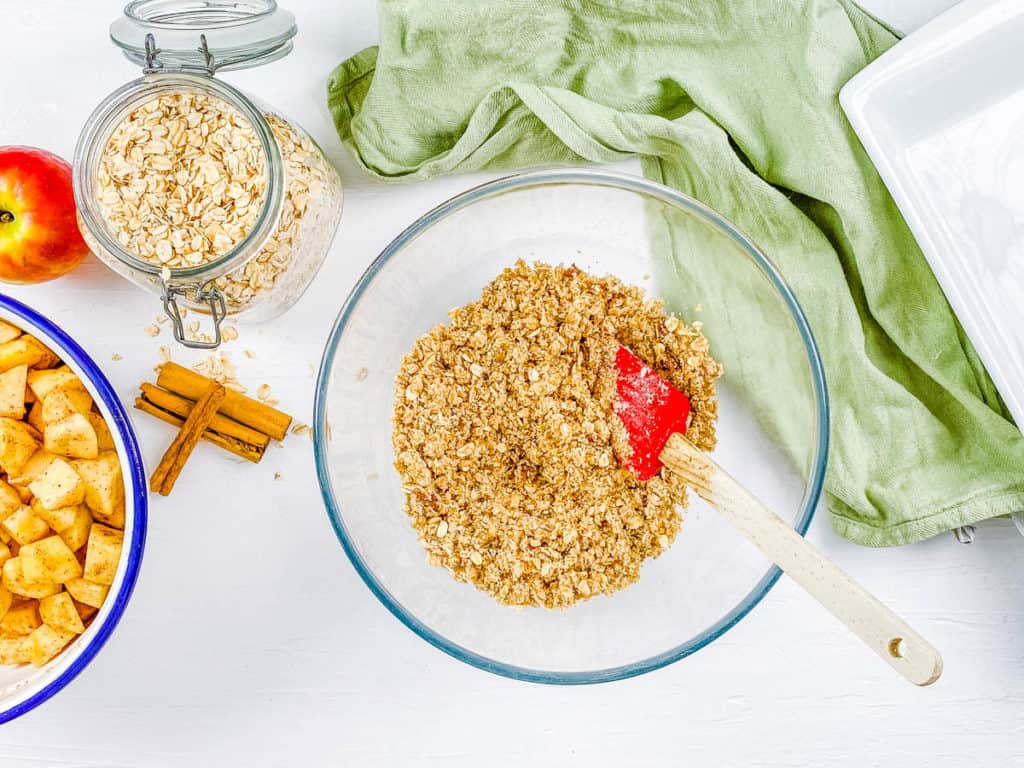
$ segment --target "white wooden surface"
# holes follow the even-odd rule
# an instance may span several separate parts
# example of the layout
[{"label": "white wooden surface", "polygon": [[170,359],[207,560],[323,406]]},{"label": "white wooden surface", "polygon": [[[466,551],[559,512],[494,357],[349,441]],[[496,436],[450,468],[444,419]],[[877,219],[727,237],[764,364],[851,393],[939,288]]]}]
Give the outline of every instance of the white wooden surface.
[{"label": "white wooden surface", "polygon": [[[363,588],[332,534],[315,483],[310,443],[292,438],[257,467],[234,463],[208,446],[201,446],[170,500],[153,499],[146,557],[135,596],[110,644],[71,686],[40,709],[0,729],[1,768],[52,766],[291,766],[492,765],[911,766],[1012,765],[1024,752],[1024,541],[1007,527],[983,528],[975,545],[961,546],[949,536],[900,550],[867,550],[837,539],[821,514],[808,537],[939,646],[947,662],[944,677],[929,689],[916,689],[895,675],[786,578],[753,613],[714,645],[665,670],[622,683],[582,688],[549,688],[504,680],[459,664],[411,635]],[[412,186],[381,186],[359,176],[334,135],[323,101],[323,78],[338,60],[375,40],[375,10],[370,0],[290,0],[302,32],[288,60],[229,78],[290,114],[311,131],[341,168],[347,187],[346,211],[329,262],[304,300],[278,324],[246,330],[229,347],[246,382],[270,384],[284,408],[309,421],[315,365],[339,304],[362,269],[407,222],[474,180],[463,177]],[[0,144],[28,143],[70,155],[79,128],[94,104],[135,71],[106,41],[106,25],[119,12],[120,0],[0,0]],[[10,291],[64,325],[103,365],[126,402],[156,362],[167,332],[155,340],[142,333],[158,312],[157,302],[92,262],[73,277],[47,286]],[[948,0],[873,0],[867,6],[898,28],[909,30],[952,3]],[[137,423],[147,462],[154,463],[170,438],[164,426],[140,416]]]}]

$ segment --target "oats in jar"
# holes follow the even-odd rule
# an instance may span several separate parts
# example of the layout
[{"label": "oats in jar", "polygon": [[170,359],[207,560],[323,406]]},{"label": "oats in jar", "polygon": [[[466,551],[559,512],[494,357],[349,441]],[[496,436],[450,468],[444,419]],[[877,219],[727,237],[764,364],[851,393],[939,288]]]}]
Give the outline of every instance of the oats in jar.
[{"label": "oats in jar", "polygon": [[486,287],[480,300],[450,312],[450,325],[438,326],[418,340],[403,360],[396,381],[392,442],[405,494],[405,508],[431,561],[507,604],[564,607],[599,594],[609,594],[635,582],[645,559],[659,556],[676,538],[687,497],[684,481],[666,471],[642,483],[621,463],[630,450],[623,424],[613,410],[616,376],[613,365],[616,348],[626,346],[690,398],[692,419],[686,437],[704,451],[714,447],[717,412],[715,382],[722,372],[700,330],[664,313],[661,303],[611,277],[595,278],[577,269],[519,262]]},{"label": "oats in jar", "polygon": [[109,229],[121,245],[145,261],[173,269],[199,266],[224,256],[247,237],[258,218],[267,189],[267,161],[255,130],[238,111],[223,101],[201,94],[165,94],[140,106],[115,128],[103,153],[97,177],[100,210]]},{"label": "oats in jar", "polygon": [[[269,319],[291,306],[316,274],[329,246],[340,215],[341,181],[313,140],[283,118],[271,113],[258,113],[259,130],[229,102],[203,93],[164,93],[136,107],[115,126],[97,160],[94,173],[96,210],[106,232],[129,254],[159,268],[160,282],[148,281],[162,291],[165,285],[185,286],[184,297],[194,308],[208,312],[208,301],[198,298],[198,286],[215,286],[230,314],[261,307],[254,319]],[[80,224],[88,245],[102,258],[123,273],[124,256],[100,245],[91,218]],[[185,339],[210,342],[210,335],[189,329]],[[261,135],[280,151],[266,155]],[[221,261],[228,254],[238,254],[239,261],[228,265]],[[192,269],[187,280],[177,270]]]}]

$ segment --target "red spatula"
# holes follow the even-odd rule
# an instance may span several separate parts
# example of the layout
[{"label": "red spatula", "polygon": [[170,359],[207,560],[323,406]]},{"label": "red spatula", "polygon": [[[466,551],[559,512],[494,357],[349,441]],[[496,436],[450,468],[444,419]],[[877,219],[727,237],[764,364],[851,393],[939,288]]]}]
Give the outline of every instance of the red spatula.
[{"label": "red spatula", "polygon": [[924,638],[821,553],[683,436],[688,424],[689,400],[658,373],[651,370],[627,348],[621,346],[616,354],[617,398],[614,409],[624,423],[633,452],[626,463],[639,479],[646,480],[658,473],[663,466],[686,479],[688,486],[726,517],[739,531],[906,679],[918,685],[927,685],[938,679],[942,670],[942,657]]}]

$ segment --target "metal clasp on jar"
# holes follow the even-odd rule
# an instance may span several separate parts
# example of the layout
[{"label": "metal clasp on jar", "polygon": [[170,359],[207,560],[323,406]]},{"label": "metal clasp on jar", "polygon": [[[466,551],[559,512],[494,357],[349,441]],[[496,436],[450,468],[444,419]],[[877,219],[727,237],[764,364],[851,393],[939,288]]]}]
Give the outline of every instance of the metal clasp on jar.
[{"label": "metal clasp on jar", "polygon": [[[175,340],[185,346],[197,349],[216,349],[222,342],[221,325],[227,314],[226,300],[222,293],[210,283],[201,285],[181,286],[170,286],[165,284],[162,299],[165,312],[171,321]],[[214,327],[214,335],[210,341],[187,338],[183,319],[177,301],[177,296],[183,296],[196,303],[205,303],[209,308]]]},{"label": "metal clasp on jar", "polygon": [[186,72],[191,71],[204,72],[211,76],[215,75],[220,65],[216,62],[208,44],[206,34],[200,34],[200,44],[196,50],[203,56],[204,63],[202,67],[197,67],[181,64],[168,68],[158,57],[162,50],[157,47],[153,33],[147,33],[145,39],[145,65],[143,70],[144,74],[151,74],[165,70]]}]

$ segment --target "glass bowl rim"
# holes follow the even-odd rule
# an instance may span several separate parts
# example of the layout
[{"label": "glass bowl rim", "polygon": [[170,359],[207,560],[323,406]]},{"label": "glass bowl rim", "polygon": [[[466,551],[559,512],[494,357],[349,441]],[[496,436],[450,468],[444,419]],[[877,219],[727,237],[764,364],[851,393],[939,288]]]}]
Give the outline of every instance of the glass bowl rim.
[{"label": "glass bowl rim", "polygon": [[354,569],[376,598],[403,624],[422,639],[456,659],[486,671],[516,680],[548,684],[574,685],[616,681],[654,671],[694,653],[714,641],[746,616],[764,597],[782,574],[774,563],[750,591],[731,610],[708,628],[677,646],[649,658],[603,669],[568,672],[528,668],[494,660],[449,640],[409,612],[395,599],[363,560],[347,532],[331,482],[327,457],[326,430],[327,389],[338,345],[351,314],[377,273],[412,240],[446,217],[481,200],[530,187],[578,184],[609,187],[650,197],[693,214],[733,240],[762,270],[784,301],[800,332],[810,367],[816,403],[816,441],[811,474],[794,528],[805,535],[823,490],[829,443],[829,406],[823,366],[814,337],[800,305],[773,262],[746,235],[723,216],[692,197],[642,177],[615,172],[579,169],[526,172],[502,177],[471,188],[448,199],[413,222],[386,246],[365,270],[345,300],[328,337],[316,384],[314,407],[314,453],[318,481],[331,525]]},{"label": "glass bowl rim", "polygon": [[67,332],[43,315],[22,302],[0,292],[0,317],[8,316],[21,322],[24,332],[41,335],[43,341],[54,346],[62,361],[69,362],[86,376],[113,418],[109,425],[124,450],[129,462],[123,469],[126,491],[131,497],[134,522],[131,539],[124,542],[126,552],[121,556],[126,559],[124,574],[116,593],[107,596],[112,605],[98,630],[88,642],[67,651],[71,659],[58,674],[50,679],[44,676],[37,682],[27,686],[24,694],[13,697],[13,703],[0,702],[0,724],[10,721],[36,708],[57,694],[82,672],[107,642],[121,619],[135,588],[144,552],[148,525],[148,488],[142,456],[132,422],[109,380],[92,358]]}]

